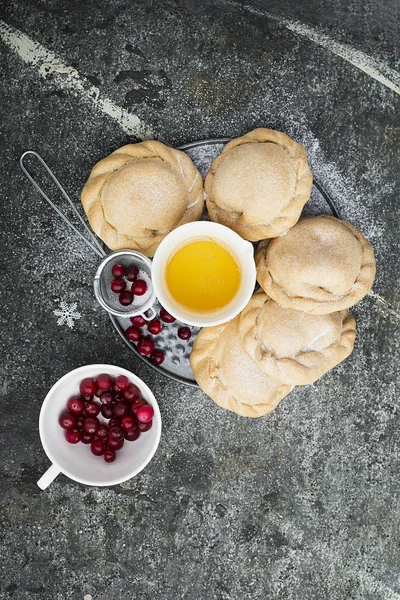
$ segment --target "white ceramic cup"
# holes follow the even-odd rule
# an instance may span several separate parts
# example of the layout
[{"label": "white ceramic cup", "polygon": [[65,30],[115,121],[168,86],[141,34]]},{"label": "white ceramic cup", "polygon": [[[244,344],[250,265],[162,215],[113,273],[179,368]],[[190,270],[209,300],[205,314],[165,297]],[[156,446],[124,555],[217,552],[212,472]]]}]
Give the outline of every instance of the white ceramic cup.
[{"label": "white ceramic cup", "polygon": [[[254,259],[254,250],[252,244],[224,225],[205,221],[197,221],[180,226],[167,235],[156,250],[153,260],[152,269],[152,281],[156,295],[161,303],[169,313],[182,322],[192,325],[201,327],[217,325],[228,321],[236,316],[247,304],[253,293],[256,280],[256,269]],[[181,247],[192,240],[203,237],[212,239],[226,248],[236,260],[241,270],[241,282],[237,293],[230,303],[223,307],[213,311],[197,311],[191,310],[181,305],[173,298],[168,289],[165,275],[168,262],[175,252]]]},{"label": "white ceramic cup", "polygon": [[[42,444],[45,451],[52,464],[36,484],[43,490],[61,473],[76,481],[87,485],[98,486],[112,486],[128,480],[138,474],[149,462],[155,453],[159,443],[161,434],[161,417],[158,405],[152,392],[144,382],[128,370],[116,366],[100,364],[83,366],[66,374],[51,388],[43,402],[39,419],[39,431]],[[91,453],[90,445],[68,443],[65,439],[65,432],[60,426],[58,421],[61,413],[66,410],[67,401],[71,396],[79,394],[79,384],[86,377],[96,377],[102,373],[106,373],[114,377],[124,375],[139,388],[143,396],[147,400],[154,410],[153,425],[149,431],[142,433],[136,441],[132,442],[125,441],[124,446],[117,453],[116,460],[112,463],[106,463],[101,456],[96,456]]]}]

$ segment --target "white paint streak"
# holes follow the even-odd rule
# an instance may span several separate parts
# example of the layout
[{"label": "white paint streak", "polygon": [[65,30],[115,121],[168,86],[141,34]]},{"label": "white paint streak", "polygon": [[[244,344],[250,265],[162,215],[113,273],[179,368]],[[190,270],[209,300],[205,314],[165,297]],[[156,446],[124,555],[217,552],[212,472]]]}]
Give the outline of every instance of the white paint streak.
[{"label": "white paint streak", "polygon": [[361,51],[355,49],[348,45],[337,42],[322,32],[301,23],[292,21],[265,11],[259,10],[247,5],[240,4],[232,0],[224,0],[224,3],[240,8],[244,9],[251,13],[259,16],[266,17],[277,22],[293,32],[312,41],[316,44],[325,48],[348,62],[390,89],[395,93],[400,95],[400,73],[390,67],[385,63],[374,58]]},{"label": "white paint streak", "polygon": [[61,59],[54,53],[33,40],[17,29],[0,20],[0,39],[10,48],[17,53],[22,60],[29,65],[36,68],[41,76],[45,79],[52,76],[52,81],[61,89],[67,90],[79,96],[86,102],[90,103],[115,120],[126,133],[141,139],[147,139],[154,136],[152,131],[143,123],[139,117],[114,104],[109,98],[102,97],[99,89],[79,74],[77,70],[63,63]]}]

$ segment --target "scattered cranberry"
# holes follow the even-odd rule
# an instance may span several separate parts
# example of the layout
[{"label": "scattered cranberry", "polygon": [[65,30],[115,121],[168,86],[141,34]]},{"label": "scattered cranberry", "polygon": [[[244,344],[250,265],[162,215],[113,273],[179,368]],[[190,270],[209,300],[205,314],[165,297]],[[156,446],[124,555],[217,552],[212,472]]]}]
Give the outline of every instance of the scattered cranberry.
[{"label": "scattered cranberry", "polygon": [[81,397],[79,396],[72,396],[68,401],[68,402],[67,406],[70,413],[78,415],[83,413],[85,409],[85,403]]},{"label": "scattered cranberry", "polygon": [[112,379],[108,374],[101,374],[97,377],[96,381],[98,389],[102,391],[103,392],[107,392],[111,388],[113,380]]},{"label": "scattered cranberry", "polygon": [[119,264],[115,264],[112,268],[112,273],[113,277],[117,278],[121,278],[125,276],[125,269],[123,265]]},{"label": "scattered cranberry", "polygon": [[130,320],[133,325],[137,327],[141,327],[145,325],[147,321],[146,320],[142,315],[135,315],[137,316],[130,317]]},{"label": "scattered cranberry", "polygon": [[140,391],[138,387],[134,384],[130,383],[127,388],[123,393],[124,399],[130,402],[131,402],[139,398],[140,396]]},{"label": "scattered cranberry", "polygon": [[116,378],[115,383],[117,387],[118,385],[119,390],[123,391],[128,388],[129,382],[128,378],[124,375],[120,375]]},{"label": "scattered cranberry", "polygon": [[126,288],[126,282],[122,279],[116,279],[112,280],[110,285],[111,289],[114,293],[119,293],[123,292]]},{"label": "scattered cranberry", "polygon": [[159,349],[154,349],[150,356],[150,361],[155,365],[160,365],[164,362],[165,358],[165,355],[163,350]]},{"label": "scattered cranberry", "polygon": [[139,274],[139,270],[137,266],[135,265],[130,265],[126,270],[126,279],[130,282],[135,282]]},{"label": "scattered cranberry", "polygon": [[103,417],[107,419],[111,419],[113,415],[113,410],[111,406],[112,405],[102,405],[101,409],[101,413]]},{"label": "scattered cranberry", "polygon": [[61,427],[67,430],[71,430],[74,429],[77,423],[77,420],[75,416],[69,412],[65,412],[60,416],[59,421],[59,425],[60,423]]},{"label": "scattered cranberry", "polygon": [[150,405],[140,406],[139,408],[136,412],[136,414],[137,418],[140,423],[147,423],[152,420],[152,419],[154,415],[154,411],[153,409]]},{"label": "scattered cranberry", "polygon": [[96,417],[99,414],[100,410],[100,406],[95,402],[91,401],[86,404],[85,411],[88,416],[92,416]]},{"label": "scattered cranberry", "polygon": [[137,348],[140,354],[145,355],[149,355],[153,352],[154,348],[154,343],[152,339],[148,337],[143,337],[138,344]]},{"label": "scattered cranberry", "polygon": [[82,396],[86,397],[90,397],[94,396],[97,390],[97,386],[95,381],[91,378],[86,378],[81,382],[80,387],[80,392]]},{"label": "scattered cranberry", "polygon": [[119,301],[121,305],[126,306],[127,306],[132,303],[133,299],[133,295],[132,292],[128,291],[123,291],[119,296]]},{"label": "scattered cranberry", "polygon": [[103,441],[99,439],[96,439],[92,441],[91,446],[91,452],[96,456],[100,456],[104,454],[104,450],[105,450]]},{"label": "scattered cranberry", "polygon": [[97,417],[86,417],[83,422],[83,426],[84,430],[88,433],[96,433],[97,429],[99,425],[99,421]]},{"label": "scattered cranberry", "polygon": [[100,400],[101,404],[105,405],[109,405],[112,403],[113,399],[113,395],[111,391],[105,391],[101,393]]},{"label": "scattered cranberry", "polygon": [[138,427],[141,432],[145,432],[152,428],[152,420],[145,423],[141,422],[138,423]]},{"label": "scattered cranberry", "polygon": [[65,438],[69,444],[74,444],[78,443],[81,439],[81,432],[76,430],[67,430],[65,434]]},{"label": "scattered cranberry", "polygon": [[123,429],[125,432],[130,431],[131,431],[137,428],[137,420],[134,416],[130,415],[129,415],[122,417],[121,425]]},{"label": "scattered cranberry", "polygon": [[186,340],[190,339],[191,335],[191,330],[187,327],[181,327],[180,329],[179,327],[177,334],[180,339],[185,340]]},{"label": "scattered cranberry", "polygon": [[94,434],[88,433],[85,431],[83,431],[82,434],[81,439],[82,443],[87,444],[91,444],[95,437]]},{"label": "scattered cranberry", "polygon": [[161,333],[163,327],[162,326],[161,322],[157,319],[153,319],[153,320],[149,322],[147,327],[149,332],[154,335],[157,335]]},{"label": "scattered cranberry", "polygon": [[124,444],[124,438],[117,440],[108,438],[107,443],[108,448],[116,451],[122,448]]},{"label": "scattered cranberry", "polygon": [[141,296],[145,294],[148,288],[146,282],[143,280],[137,280],[132,284],[131,289],[131,290],[134,295]]},{"label": "scattered cranberry", "polygon": [[106,439],[108,436],[109,430],[108,426],[104,424],[100,424],[96,432],[96,436],[100,439]]},{"label": "scattered cranberry", "polygon": [[160,317],[164,322],[169,323],[173,323],[176,319],[169,313],[163,308],[161,308],[160,313]]},{"label": "scattered cranberry", "polygon": [[119,427],[115,426],[111,427],[110,428],[108,434],[108,440],[121,440],[124,436],[123,430]]},{"label": "scattered cranberry", "polygon": [[142,333],[140,329],[138,327],[132,326],[126,330],[125,334],[128,340],[132,342],[139,342],[142,337]]},{"label": "scattered cranberry", "polygon": [[107,448],[104,452],[103,457],[105,462],[110,463],[114,462],[116,458],[116,453],[114,450]]},{"label": "scattered cranberry", "polygon": [[135,429],[130,431],[126,431],[124,435],[125,439],[128,441],[134,441],[139,437],[140,433],[140,431],[138,427]]}]

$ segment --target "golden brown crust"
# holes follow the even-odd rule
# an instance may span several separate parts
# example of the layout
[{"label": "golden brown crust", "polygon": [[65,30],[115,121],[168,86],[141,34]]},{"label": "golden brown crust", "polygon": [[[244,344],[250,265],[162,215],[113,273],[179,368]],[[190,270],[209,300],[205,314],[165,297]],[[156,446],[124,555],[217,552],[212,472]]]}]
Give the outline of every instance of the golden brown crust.
[{"label": "golden brown crust", "polygon": [[[206,203],[211,220],[221,223],[231,228],[245,239],[256,241],[266,238],[277,237],[294,225],[300,217],[301,211],[310,196],[312,185],[312,174],[307,162],[307,154],[305,148],[284,133],[264,128],[258,128],[246,134],[227,143],[222,152],[214,161],[205,180]],[[230,197],[224,197],[222,206],[221,198],[216,198],[213,190],[216,172],[222,161],[229,160],[231,151],[241,146],[250,144],[262,144],[269,145],[274,144],[285,151],[286,159],[290,160],[295,180],[294,190],[290,197],[280,211],[280,215],[271,215],[267,202],[259,202],[255,211],[254,202],[250,209],[251,200],[245,198],[246,189],[243,190],[243,200],[235,203]],[[271,181],[269,186],[264,180],[260,185],[257,194],[259,201],[264,193],[267,199],[270,190],[278,181]],[[252,181],[257,178],[257,172],[251,172],[248,177],[248,184],[252,186]],[[282,189],[289,187],[287,182]],[[280,180],[277,185],[283,185]],[[276,180],[281,179],[277,175]]]},{"label": "golden brown crust", "polygon": [[[171,148],[160,142],[154,141],[147,141],[136,144],[129,144],[120,148],[96,164],[93,168],[81,194],[81,201],[92,229],[112,250],[123,249],[133,249],[152,256],[165,235],[172,229],[180,225],[200,219],[204,205],[204,195],[201,175],[191,160],[184,152]],[[137,196],[129,201],[126,192],[131,188],[136,190]]]},{"label": "golden brown crust", "polygon": [[[281,306],[316,315],[324,315],[350,307],[363,298],[372,287],[376,269],[373,249],[360,231],[350,223],[328,215],[320,215],[313,217],[304,217],[285,235],[270,241],[266,240],[259,243],[255,257],[257,272],[257,280],[266,293]],[[312,272],[310,265],[311,251],[319,266]],[[319,231],[327,230],[326,240],[318,241]],[[294,236],[298,236],[297,249],[290,248]],[[342,237],[345,243],[339,246],[337,240]],[[335,287],[331,285],[331,279],[335,279]],[[342,289],[351,281],[347,289]],[[303,293],[295,293],[298,288]]]},{"label": "golden brown crust", "polygon": [[354,317],[346,310],[321,316],[317,316],[281,307],[260,289],[252,298],[241,314],[239,329],[244,348],[257,364],[261,370],[276,381],[294,385],[306,385],[314,382],[350,355],[353,349],[356,333],[356,323]]}]

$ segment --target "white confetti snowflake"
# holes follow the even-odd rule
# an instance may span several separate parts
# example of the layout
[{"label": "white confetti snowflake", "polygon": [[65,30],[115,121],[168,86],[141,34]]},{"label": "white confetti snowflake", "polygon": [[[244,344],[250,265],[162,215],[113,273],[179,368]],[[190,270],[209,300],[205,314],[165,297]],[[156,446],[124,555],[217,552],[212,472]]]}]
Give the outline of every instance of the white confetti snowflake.
[{"label": "white confetti snowflake", "polygon": [[82,317],[81,313],[77,311],[77,302],[68,304],[64,301],[60,301],[60,308],[53,311],[53,314],[59,317],[57,321],[57,325],[61,327],[64,323],[71,329],[74,327],[75,321]]}]

